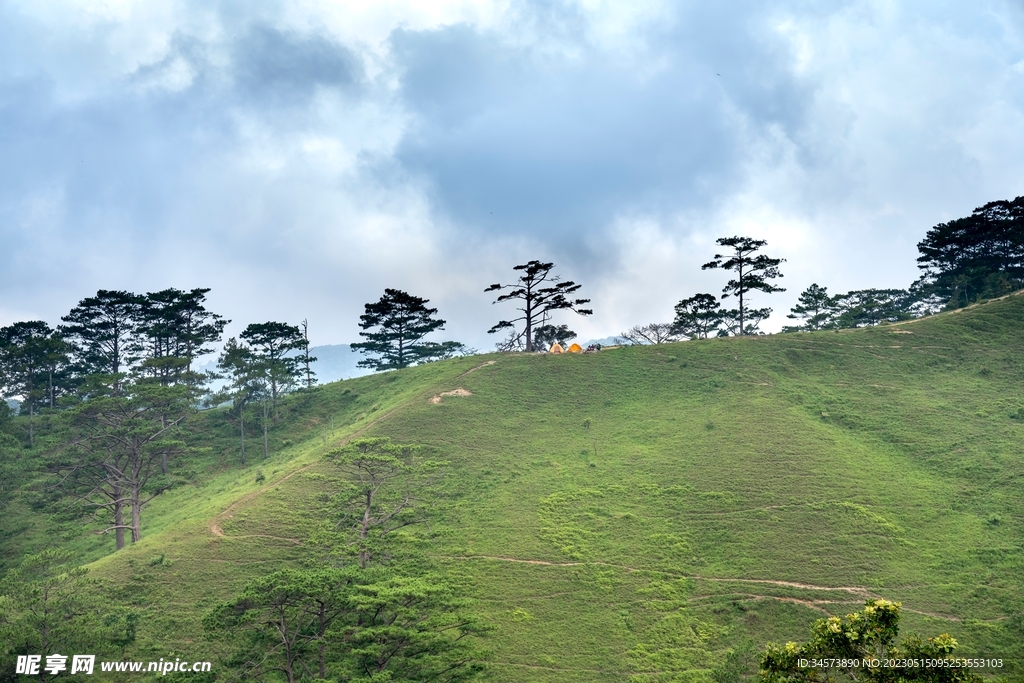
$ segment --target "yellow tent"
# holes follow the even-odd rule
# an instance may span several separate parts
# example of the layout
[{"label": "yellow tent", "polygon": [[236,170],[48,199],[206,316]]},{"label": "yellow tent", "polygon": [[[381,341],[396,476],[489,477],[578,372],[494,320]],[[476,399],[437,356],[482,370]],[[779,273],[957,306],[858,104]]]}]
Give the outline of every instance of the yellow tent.
[{"label": "yellow tent", "polygon": [[566,350],[570,353],[582,353],[583,349],[578,343],[574,343]]},{"label": "yellow tent", "polygon": [[555,353],[560,354],[565,352],[563,348],[559,343],[554,343],[549,350],[549,353]]}]

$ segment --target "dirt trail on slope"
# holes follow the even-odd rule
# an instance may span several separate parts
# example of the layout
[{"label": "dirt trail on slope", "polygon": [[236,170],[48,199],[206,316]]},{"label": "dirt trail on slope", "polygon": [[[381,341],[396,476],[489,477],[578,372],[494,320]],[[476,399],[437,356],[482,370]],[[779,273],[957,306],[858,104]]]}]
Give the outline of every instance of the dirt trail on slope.
[{"label": "dirt trail on slope", "polygon": [[497,363],[497,360],[491,360],[483,363],[457,376],[455,379],[459,379],[465,376],[483,368]]},{"label": "dirt trail on slope", "polygon": [[473,556],[449,556],[445,559],[465,560],[482,559],[546,566],[578,566],[591,565],[612,567],[622,569],[628,572],[645,571],[657,572],[677,577],[703,581],[744,583],[773,585],[808,590],[845,592],[866,598],[878,597],[865,587],[855,586],[845,586],[835,587],[780,580],[713,577],[697,575],[686,575],[658,569],[639,568],[618,564],[599,562],[566,562],[562,563],[539,560],[515,558],[500,556],[471,555]]},{"label": "dirt trail on slope", "polygon": [[[713,577],[698,575],[687,575],[656,569],[645,569],[610,563],[598,562],[557,562],[496,556],[474,555],[472,556],[448,556],[443,559],[464,560],[483,559],[543,566],[567,567],[591,565],[612,567],[622,569],[628,572],[643,571],[657,572],[680,578],[720,583],[736,583],[769,585],[813,591],[826,591],[845,592],[860,599],[858,600],[811,600],[782,596],[777,596],[743,593],[747,599],[768,599],[802,605],[826,614],[831,614],[820,605],[833,604],[860,604],[860,600],[874,599],[881,597],[864,586],[827,586],[784,580],[739,578]],[[962,622],[962,618],[956,616],[924,611],[903,607],[903,611],[953,622]],[[697,596],[691,600],[719,597],[720,596]],[[1008,617],[1000,617],[984,621],[1001,621]]]},{"label": "dirt trail on slope", "polygon": [[[297,545],[302,545],[301,539],[277,536],[268,534],[245,534],[241,535],[236,535],[229,537],[234,539],[247,538],[266,538],[291,542]],[[214,524],[211,524],[210,529],[214,535],[222,537],[227,537],[220,528],[220,527]]]},{"label": "dirt trail on slope", "polygon": [[624,672],[609,670],[593,669],[571,668],[563,668],[548,666],[506,662],[490,662],[492,665],[516,667],[537,670],[543,670],[561,672],[584,672],[610,675],[629,675],[628,672]]}]

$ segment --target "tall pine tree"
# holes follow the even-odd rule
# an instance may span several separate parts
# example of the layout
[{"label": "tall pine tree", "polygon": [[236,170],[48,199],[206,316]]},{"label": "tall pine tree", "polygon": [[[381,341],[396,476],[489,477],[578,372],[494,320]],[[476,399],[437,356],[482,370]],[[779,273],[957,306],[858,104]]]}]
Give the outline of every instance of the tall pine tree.
[{"label": "tall pine tree", "polygon": [[268,322],[248,325],[238,337],[247,344],[252,355],[254,366],[261,375],[268,390],[275,422],[278,416],[278,402],[281,395],[291,390],[301,376],[300,357],[294,354],[305,347],[305,340],[300,329],[296,326],[278,322]]},{"label": "tall pine tree", "polygon": [[144,341],[142,334],[144,297],[125,291],[99,290],[95,296],[85,298],[62,319],[65,324],[58,327],[63,335],[75,346],[76,371],[83,375],[105,375],[111,378],[110,384],[115,395],[120,393],[123,375],[145,354]]},{"label": "tall pine tree", "polygon": [[191,375],[191,369],[196,358],[213,350],[209,345],[220,340],[224,328],[229,321],[205,308],[205,298],[210,289],[198,288],[187,292],[171,288],[157,292],[147,293],[142,302],[140,331],[146,339],[146,358],[143,362],[145,373],[159,380],[161,384],[170,384],[185,380],[195,381],[202,378]]},{"label": "tall pine tree", "polygon": [[591,315],[594,311],[580,307],[590,302],[590,299],[570,299],[569,295],[573,294],[582,287],[572,281],[563,281],[559,276],[552,274],[554,263],[532,260],[527,263],[514,266],[513,270],[522,272],[515,282],[507,284],[494,283],[483,291],[503,291],[493,303],[519,301],[519,316],[510,320],[501,320],[488,330],[489,335],[505,329],[510,331],[509,337],[498,345],[500,350],[508,351],[521,349],[531,353],[537,346],[534,342],[534,331],[538,328],[547,326],[552,313],[559,310],[569,310],[581,315]]},{"label": "tall pine tree", "polygon": [[750,333],[756,328],[757,322],[771,314],[771,309],[767,308],[752,310],[749,305],[748,293],[755,291],[770,293],[786,291],[782,288],[772,285],[769,281],[783,276],[778,267],[784,260],[757,253],[768,242],[747,237],[734,236],[715,240],[718,245],[732,249],[732,254],[716,254],[713,260],[703,265],[702,269],[721,269],[735,271],[736,275],[734,279],[729,280],[723,289],[723,300],[732,296],[738,297],[738,307],[735,312],[736,325],[736,334],[743,336]]},{"label": "tall pine tree", "polygon": [[426,307],[428,300],[394,289],[385,289],[384,295],[376,302],[365,304],[365,312],[360,318],[361,335],[366,341],[352,344],[351,348],[367,355],[357,365],[379,371],[409,367],[425,356],[430,349],[423,340],[430,333],[443,328],[445,321],[434,317],[438,309]]}]

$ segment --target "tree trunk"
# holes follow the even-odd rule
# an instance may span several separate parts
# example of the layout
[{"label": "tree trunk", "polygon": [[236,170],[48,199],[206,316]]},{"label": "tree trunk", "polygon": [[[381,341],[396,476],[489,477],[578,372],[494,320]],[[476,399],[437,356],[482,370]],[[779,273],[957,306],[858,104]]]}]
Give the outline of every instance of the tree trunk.
[{"label": "tree trunk", "polygon": [[282,610],[280,621],[275,625],[280,631],[285,649],[285,663],[283,673],[285,674],[287,683],[295,683],[296,679],[294,669],[294,655],[291,643],[289,639],[287,618]]},{"label": "tree trunk", "polygon": [[269,459],[268,433],[269,407],[264,400],[263,407],[263,417],[262,421],[263,431],[264,453],[264,459]]},{"label": "tree trunk", "polygon": [[[161,453],[161,472],[166,475],[168,466],[166,450]],[[161,422],[161,428],[166,430],[166,417],[162,414],[160,418]]]},{"label": "tree trunk", "polygon": [[369,553],[366,547],[366,539],[368,535],[368,531],[370,524],[370,517],[372,505],[372,492],[369,488],[366,492],[366,500],[363,519],[360,531],[360,537],[362,542],[360,550],[360,565],[361,569],[366,569],[369,559]]},{"label": "tree trunk", "polygon": [[29,402],[29,443],[30,449],[34,448],[34,422],[33,418],[34,414],[34,408],[31,402],[27,397],[25,401]]},{"label": "tree trunk", "polygon": [[[306,386],[309,390],[312,386],[309,349],[308,326],[308,321],[304,319],[302,323],[304,342],[304,361],[306,377]],[[322,674],[320,678],[324,678]]]},{"label": "tree trunk", "polygon": [[244,411],[240,409],[240,422],[241,444],[241,464],[246,464],[245,447],[244,417]]},{"label": "tree trunk", "polygon": [[406,367],[404,346],[404,326],[400,325],[398,331],[399,335],[398,340],[398,351],[397,366],[400,370]]},{"label": "tree trunk", "polygon": [[319,621],[317,633],[318,638],[319,670],[319,679],[326,679],[326,664],[325,657],[326,649],[324,639],[327,626],[324,612],[325,608],[322,602],[318,614],[318,621]]},{"label": "tree trunk", "polygon": [[112,366],[114,378],[113,391],[114,396],[120,396],[120,378],[118,378],[120,366],[120,346],[118,342],[121,333],[119,329],[114,329],[113,350],[113,361]]},{"label": "tree trunk", "polygon": [[125,544],[123,505],[121,501],[121,491],[119,487],[114,490],[115,499],[114,510],[115,538],[115,546],[116,550],[120,550],[124,548]]},{"label": "tree trunk", "polygon": [[132,508],[131,519],[131,541],[133,544],[141,540],[141,492],[137,487],[133,487],[131,502]]},{"label": "tree trunk", "polygon": [[744,317],[743,284],[743,273],[742,266],[741,264],[738,270],[739,274],[739,305],[740,321],[739,336],[744,336]]},{"label": "tree trunk", "polygon": [[531,293],[528,288],[526,301],[525,322],[526,345],[525,348],[526,352],[533,352],[532,333],[532,308]]}]

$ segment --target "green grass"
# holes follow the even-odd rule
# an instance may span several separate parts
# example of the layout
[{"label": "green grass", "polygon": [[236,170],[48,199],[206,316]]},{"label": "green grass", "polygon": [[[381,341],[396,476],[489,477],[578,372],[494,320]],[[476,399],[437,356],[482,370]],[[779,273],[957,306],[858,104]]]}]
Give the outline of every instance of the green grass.
[{"label": "green grass", "polygon": [[[855,610],[869,594],[903,601],[905,630],[953,634],[966,652],[1006,660],[1006,675],[1024,677],[1024,296],[1014,296],[955,313],[872,329],[702,341],[559,356],[506,354],[472,357],[342,382],[288,398],[269,462],[252,437],[249,464],[240,466],[234,434],[215,410],[200,416],[207,451],[196,460],[197,482],[174,489],[147,508],[143,542],[113,555],[111,541],[65,523],[61,542],[81,552],[112,597],[145,609],[137,649],[160,656],[217,652],[198,626],[203,614],[257,576],[303,561],[306,537],[324,515],[323,495],[334,475],[320,456],[354,434],[426,445],[450,463],[443,487],[445,501],[419,539],[429,556],[459,583],[497,630],[487,645],[493,652],[490,679],[498,681],[614,681],[675,666],[706,670],[721,666],[728,649],[761,648],[767,640],[804,639],[814,618]],[[52,530],[41,523],[3,542],[6,557],[41,545]],[[457,387],[472,393],[431,402],[430,397]]]}]

